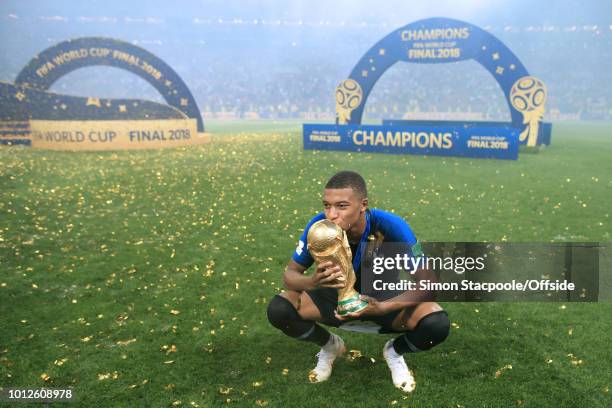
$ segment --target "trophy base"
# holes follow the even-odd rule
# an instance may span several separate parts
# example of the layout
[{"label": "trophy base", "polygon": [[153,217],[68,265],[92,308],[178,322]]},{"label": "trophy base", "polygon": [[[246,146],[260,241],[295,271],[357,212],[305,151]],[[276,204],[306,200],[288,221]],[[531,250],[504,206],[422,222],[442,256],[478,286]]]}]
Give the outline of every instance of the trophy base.
[{"label": "trophy base", "polygon": [[365,309],[368,305],[368,303],[360,299],[359,293],[355,295],[338,302],[337,311],[338,315],[342,316],[346,316],[347,314],[359,312]]}]

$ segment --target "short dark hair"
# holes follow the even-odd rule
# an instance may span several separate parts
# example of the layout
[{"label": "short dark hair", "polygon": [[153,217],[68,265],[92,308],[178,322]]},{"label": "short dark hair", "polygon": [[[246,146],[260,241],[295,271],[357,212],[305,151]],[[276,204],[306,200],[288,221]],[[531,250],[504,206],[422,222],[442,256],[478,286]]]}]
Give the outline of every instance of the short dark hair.
[{"label": "short dark hair", "polygon": [[355,172],[351,171],[340,171],[330,178],[325,187],[327,189],[335,189],[350,188],[363,198],[367,198],[367,190],[366,183],[362,176]]}]

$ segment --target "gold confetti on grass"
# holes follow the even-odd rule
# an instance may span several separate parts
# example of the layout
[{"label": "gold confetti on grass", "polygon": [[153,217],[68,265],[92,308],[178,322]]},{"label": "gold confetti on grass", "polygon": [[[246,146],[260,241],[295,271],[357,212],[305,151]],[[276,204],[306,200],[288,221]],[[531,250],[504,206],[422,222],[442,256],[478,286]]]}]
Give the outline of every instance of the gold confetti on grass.
[{"label": "gold confetti on grass", "polygon": [[363,355],[361,351],[356,349],[351,349],[353,350],[349,350],[349,352],[346,357],[347,360],[352,361],[353,361],[359,358],[363,357]]},{"label": "gold confetti on grass", "polygon": [[88,342],[94,337],[92,336],[87,336],[80,339],[82,340],[80,341],[84,342]]},{"label": "gold confetti on grass", "polygon": [[116,324],[120,326],[123,326],[129,318],[129,315],[126,313],[121,313],[123,314],[119,314],[115,319]]},{"label": "gold confetti on grass", "polygon": [[289,373],[289,369],[287,368],[283,368],[282,373],[282,375],[288,375]]},{"label": "gold confetti on grass", "polygon": [[130,339],[121,341],[117,341],[117,343],[116,344],[120,346],[125,346],[130,344],[134,342],[136,342],[136,338],[132,338],[134,339]]},{"label": "gold confetti on grass", "polygon": [[268,402],[264,400],[259,400],[259,399],[255,401],[256,405],[261,406],[259,407],[264,407],[268,405]]},{"label": "gold confetti on grass", "polygon": [[99,381],[103,381],[109,379],[116,379],[120,376],[119,375],[117,371],[113,371],[111,374],[110,372],[104,373],[99,373],[97,376]]},{"label": "gold confetti on grass", "polygon": [[61,366],[66,362],[68,361],[68,358],[64,358],[59,360],[54,360],[54,364],[57,366]]},{"label": "gold confetti on grass", "polygon": [[163,345],[160,349],[160,351],[165,351],[167,355],[171,353],[176,353],[178,350],[176,346],[177,345],[172,344],[170,345]]},{"label": "gold confetti on grass", "polygon": [[262,386],[264,382],[256,381],[252,383],[252,387],[257,388]]},{"label": "gold confetti on grass", "polygon": [[460,327],[460,325],[454,322],[452,322],[451,325],[454,329],[459,329]]},{"label": "gold confetti on grass", "polygon": [[[139,296],[146,296],[150,299],[155,299],[155,309],[148,314],[142,312],[138,308],[142,308],[142,304],[140,304],[136,300],[137,311],[132,311],[133,315],[131,320],[126,323],[130,327],[130,332],[135,333],[131,335],[138,336],[139,344],[130,347],[140,347],[145,340],[149,337],[154,338],[165,333],[160,332],[160,327],[152,326],[146,324],[141,331],[137,321],[144,318],[148,323],[148,319],[159,319],[164,320],[163,314],[165,314],[167,319],[179,321],[178,316],[171,317],[167,315],[172,307],[164,308],[161,303],[166,303],[173,304],[177,307],[186,308],[185,304],[179,304],[179,297],[184,295],[181,292],[181,286],[188,282],[191,283],[197,278],[201,279],[204,282],[209,284],[203,288],[210,290],[209,300],[206,305],[202,314],[203,318],[208,317],[208,309],[219,302],[218,293],[218,287],[214,285],[217,284],[221,278],[221,273],[224,269],[228,269],[228,276],[223,283],[224,287],[228,290],[228,294],[233,292],[232,287],[234,287],[235,278],[231,263],[222,260],[218,266],[213,267],[219,270],[210,278],[204,278],[201,276],[203,271],[206,270],[205,265],[212,256],[222,257],[222,251],[218,251],[214,246],[219,246],[223,248],[229,248],[233,243],[224,241],[225,238],[214,239],[209,232],[219,227],[223,224],[228,226],[231,231],[235,232],[235,238],[242,238],[242,229],[236,228],[243,226],[247,228],[245,231],[251,231],[250,225],[260,225],[255,223],[256,221],[271,224],[276,222],[276,217],[266,217],[265,212],[243,213],[241,207],[248,208],[249,202],[243,200],[249,200],[251,195],[258,200],[267,200],[267,206],[274,208],[287,204],[291,212],[291,205],[293,205],[292,197],[296,186],[306,186],[304,178],[312,178],[308,172],[302,173],[302,180],[298,179],[299,175],[299,170],[294,178],[296,182],[293,186],[289,184],[285,186],[277,182],[278,178],[275,172],[277,169],[272,161],[266,158],[254,157],[245,149],[238,148],[227,142],[226,150],[229,152],[220,154],[224,159],[231,158],[231,149],[238,150],[238,156],[246,155],[240,159],[245,163],[241,163],[232,161],[228,162],[221,160],[217,161],[213,160],[214,165],[212,169],[205,169],[211,171],[213,178],[208,177],[208,172],[204,178],[200,178],[200,183],[196,182],[199,172],[194,172],[193,179],[194,183],[185,183],[199,186],[193,188],[195,194],[191,196],[192,185],[185,185],[189,190],[182,191],[180,190],[170,190],[175,185],[182,187],[181,183],[192,180],[191,174],[187,178],[183,180],[184,175],[180,175],[181,178],[172,179],[174,175],[180,173],[172,170],[163,163],[157,160],[161,154],[152,154],[146,153],[145,159],[152,158],[155,165],[153,169],[159,169],[161,176],[155,177],[155,170],[150,171],[150,168],[142,158],[141,153],[136,154],[118,153],[121,161],[134,162],[134,172],[130,171],[131,166],[125,166],[125,169],[121,169],[121,174],[112,170],[104,169],[106,176],[97,172],[99,166],[93,167],[84,162],[85,169],[81,172],[79,168],[75,166],[72,170],[76,170],[72,174],[82,174],[84,175],[89,173],[96,177],[91,180],[101,179],[102,183],[101,189],[94,189],[94,185],[90,186],[81,182],[81,185],[85,184],[85,188],[81,188],[78,197],[76,191],[69,193],[69,190],[63,190],[62,194],[70,193],[64,197],[60,194],[55,195],[58,199],[57,201],[62,203],[61,211],[64,211],[64,218],[56,225],[51,222],[40,222],[41,227],[50,228],[49,231],[61,228],[60,223],[69,221],[75,223],[75,234],[80,232],[84,234],[79,237],[75,236],[73,240],[72,236],[56,236],[56,242],[67,247],[72,246],[70,252],[66,252],[64,256],[66,257],[65,262],[63,262],[57,267],[53,265],[55,268],[53,272],[63,273],[72,274],[77,273],[80,268],[80,264],[91,263],[97,259],[89,259],[88,246],[84,246],[82,254],[77,251],[81,249],[81,245],[75,245],[75,243],[80,241],[82,244],[93,245],[101,241],[96,239],[87,242],[88,237],[95,236],[93,228],[94,224],[92,223],[90,228],[88,215],[92,215],[93,211],[92,205],[96,209],[98,203],[96,200],[98,195],[104,196],[104,202],[108,197],[112,198],[116,205],[120,200],[128,205],[126,209],[124,218],[122,219],[124,212],[120,212],[120,206],[106,206],[103,201],[99,201],[100,209],[108,214],[113,214],[117,215],[117,225],[119,229],[115,229],[117,236],[112,236],[103,234],[100,236],[101,240],[108,241],[108,245],[111,250],[107,253],[109,257],[108,260],[111,261],[110,254],[120,248],[123,241],[128,240],[132,242],[137,241],[146,236],[146,242],[142,245],[134,247],[130,245],[129,251],[142,251],[138,253],[133,252],[133,256],[137,257],[143,261],[141,264],[139,261],[139,272],[134,275],[134,280],[129,282],[130,277],[127,274],[126,270],[122,269],[121,259],[126,255],[120,251],[116,253],[118,261],[113,265],[108,270],[101,279],[99,285],[95,284],[96,280],[91,280],[94,284],[94,289],[84,298],[80,296],[83,293],[79,291],[84,287],[79,284],[72,288],[66,283],[66,290],[64,293],[65,302],[74,297],[79,298],[79,304],[84,303],[80,300],[86,300],[88,296],[93,295],[97,297],[97,293],[93,292],[97,286],[111,294],[118,290],[131,289],[138,287],[142,288],[147,285],[149,289],[142,289]],[[102,307],[96,307],[91,309],[88,313],[97,312],[101,312],[108,316],[108,321],[92,323],[94,327],[90,333],[95,335],[94,339],[89,343],[83,343],[81,348],[83,352],[87,351],[88,346],[93,345],[90,343],[98,343],[98,338],[102,344],[107,342],[100,339],[107,337],[112,341],[111,346],[118,340],[126,340],[129,334],[122,338],[115,333],[114,338],[112,331],[119,329],[114,323],[114,317],[120,310],[109,308],[105,309]],[[200,269],[200,271],[190,275],[188,280],[184,281],[180,280],[183,273],[173,274],[174,270],[180,267],[182,268],[183,262],[190,262],[189,258],[183,253],[187,250],[186,246],[191,244],[190,240],[193,236],[194,230],[199,230],[200,234],[199,239],[206,243],[208,247],[202,251],[202,259],[197,259]],[[262,276],[258,273],[263,273],[261,269],[266,263],[264,260],[265,258],[253,251],[253,256],[247,248],[248,256],[241,258],[241,262],[244,261],[254,273],[249,276],[245,274],[245,278],[240,281],[240,290],[250,292],[260,280]],[[219,350],[215,350],[216,354],[222,349],[227,336],[231,336],[231,333],[235,333],[236,329],[240,329],[240,326],[232,328],[228,323],[227,327],[231,332],[221,330],[215,324],[215,319],[205,319],[213,322],[207,321],[205,325],[200,325],[200,329],[197,333],[203,341],[204,346],[209,341],[213,340],[220,345]],[[276,230],[282,229],[284,223],[289,223],[289,227],[286,231],[287,236],[291,232],[298,234],[295,230],[303,228],[302,221],[298,222],[293,221],[294,217],[284,217],[287,219],[281,219],[282,223],[272,226]],[[115,280],[115,282],[112,287],[105,287],[104,281],[111,269],[119,271]],[[61,186],[65,185],[61,179],[62,172],[67,176],[65,186],[73,185],[79,185],[72,182],[82,180],[74,179],[70,172],[62,170],[60,173],[60,181],[56,183]],[[247,405],[249,403],[254,406],[254,399],[259,398],[265,398],[269,396],[259,395],[253,395],[249,402],[241,398],[232,398],[234,403]],[[169,249],[168,245],[176,245],[177,251],[175,261],[167,264]],[[433,183],[429,185],[431,179],[425,178],[423,181],[423,177],[418,171],[420,184],[417,184],[417,191],[421,187],[434,187]],[[99,154],[95,153],[87,154],[88,159],[91,157],[93,161],[100,161],[99,157],[104,155],[104,160],[109,160],[109,153]],[[570,369],[569,365],[569,359],[563,360],[562,354],[555,356],[555,363],[565,363],[565,370]],[[261,165],[253,163],[255,158],[263,163],[271,167],[272,173],[262,172]],[[243,174],[245,182],[236,179],[231,185],[228,181],[240,174],[239,170],[251,170]],[[190,209],[194,211],[182,211],[184,207],[175,207],[171,205],[175,201],[181,201],[184,197],[186,201],[184,210]],[[197,162],[207,162],[207,159],[213,159],[217,156],[211,154],[209,158],[209,153],[205,151],[198,151],[197,153],[204,156],[205,160],[200,160]],[[155,195],[158,186],[162,186],[165,193],[167,188],[172,194],[166,195],[161,194]],[[279,375],[278,366],[281,362],[274,359],[275,367],[268,367],[272,369],[272,374]],[[265,236],[256,236],[258,244],[249,243],[244,245],[250,246],[251,244],[255,248],[259,245],[265,245],[258,242],[266,239]],[[83,205],[76,208],[70,208],[67,204],[83,200],[84,197]],[[186,322],[186,326],[180,328],[188,331],[190,327],[195,325],[189,319],[193,317],[190,315]],[[308,185],[304,189],[308,194],[313,190],[317,197],[321,194],[319,190],[314,191],[312,187]],[[208,194],[211,190],[220,193],[224,192],[226,196],[213,197]],[[142,173],[147,176],[141,180],[136,179],[132,179],[132,174]],[[510,237],[525,237],[529,235],[526,230],[524,234],[511,232]],[[227,310],[221,306],[218,315],[227,319]],[[175,159],[178,155],[172,150],[167,150],[163,153]],[[217,207],[213,207],[212,204],[204,206],[200,206],[201,203],[206,201],[217,201]],[[128,191],[132,186],[141,188],[132,192],[136,195],[136,200],[130,197],[131,192]],[[219,330],[216,337],[209,336],[207,332],[213,328]],[[321,160],[314,155],[307,155],[306,160],[300,157],[298,161],[305,161],[313,159]],[[57,209],[49,209],[49,221],[54,221],[51,213],[59,211],[60,207],[58,205]],[[165,394],[166,406],[173,401],[170,393]],[[272,194],[268,194],[268,188],[263,187],[258,190],[250,189],[254,186],[265,186],[268,184]],[[536,239],[545,240],[552,237],[546,236],[541,234],[533,237]],[[307,217],[301,207],[295,212],[302,215],[297,218]],[[126,229],[127,233],[123,233],[122,222],[124,219],[128,222]],[[409,211],[403,208],[399,208],[400,215],[408,215]],[[151,201],[151,208],[147,207],[146,202],[152,197],[160,199]],[[103,366],[97,371],[101,372],[106,368],[120,368],[117,366],[112,365],[107,367]],[[191,157],[191,153],[180,153],[180,156],[185,155],[190,159],[194,159],[198,156]],[[41,208],[47,208],[47,204],[51,202],[46,200],[41,202]],[[160,342],[152,342],[153,350],[160,347]],[[190,163],[182,158],[178,158],[179,164],[187,164]],[[258,296],[265,295],[271,296],[271,291],[265,290]],[[84,335],[76,331],[76,342],[79,343],[79,338]],[[262,391],[266,389],[270,385],[264,377],[260,377],[266,383]],[[371,159],[364,159],[364,156],[359,156],[355,154],[356,158],[361,161],[365,160],[368,161]],[[378,184],[377,189],[383,191],[386,186],[383,184]],[[259,362],[265,359],[266,355],[261,353],[258,358]],[[253,185],[250,184],[251,172],[259,173],[253,176]],[[195,348],[203,351],[201,341],[199,346],[196,341]],[[271,144],[266,146],[272,151],[276,150],[276,147]],[[226,396],[217,396],[218,402],[222,402]],[[138,214],[133,218],[127,214],[134,211]],[[185,342],[181,341],[182,348],[180,353],[184,353]],[[159,262],[164,264],[164,268],[156,269]],[[119,353],[127,352],[128,348],[118,349]],[[45,282],[41,281],[40,288],[47,288]],[[35,209],[36,207],[32,201],[28,202],[31,208]],[[171,237],[177,237],[177,241],[164,240]],[[170,366],[166,367],[156,366],[162,370],[177,366]],[[44,161],[45,169],[49,168],[49,161]],[[110,192],[110,188],[120,190],[118,193]],[[250,283],[246,281],[246,275],[253,279]],[[61,331],[67,328],[63,326],[59,323],[60,327],[57,329]],[[256,389],[252,389],[252,394],[257,394],[260,390]],[[271,406],[276,405],[274,399],[269,400]],[[10,287],[16,285],[12,281],[7,281]],[[187,399],[183,405],[188,405],[189,397],[184,395]],[[143,229],[139,230],[133,228],[141,226],[138,224],[142,224]],[[416,159],[417,163],[419,159],[410,158],[412,165]],[[461,183],[454,187],[456,190],[461,188]],[[182,237],[178,237],[176,231],[182,232]],[[567,330],[567,325],[561,327],[560,335],[563,329]],[[131,180],[139,181],[139,184],[132,184]],[[164,225],[159,225],[159,221],[164,219]],[[441,187],[447,187],[442,185],[435,188],[442,191]],[[207,212],[209,207],[213,210],[209,215]],[[298,382],[301,373],[296,372]],[[81,220],[74,217],[77,214],[81,216]],[[32,189],[30,193],[40,195]],[[419,213],[419,217],[423,217],[426,213]],[[168,337],[165,341],[174,342]],[[73,358],[71,358],[70,365],[74,364]],[[193,300],[197,301],[198,292]],[[244,193],[244,197],[239,201],[242,193]],[[198,244],[198,240],[191,242],[194,244]],[[261,260],[261,267],[256,264]],[[288,380],[291,378],[281,378],[281,380]],[[562,200],[565,207],[568,203]],[[252,236],[244,239],[252,240]],[[124,283],[120,283],[120,279],[124,279]],[[155,330],[149,334],[150,328]],[[370,363],[366,363],[366,367],[370,367]],[[600,392],[603,384],[599,384]],[[292,142],[299,141],[296,137]],[[192,335],[189,333],[189,340],[191,340]],[[215,148],[214,152],[215,154],[219,151]],[[26,226],[32,225],[26,221]],[[44,248],[42,248],[40,253],[44,253]],[[168,276],[162,279],[162,274]],[[187,316],[181,314],[181,319]],[[95,376],[95,371],[89,372]],[[226,172],[230,174],[225,175],[221,172]],[[149,216],[146,219],[143,215],[145,214]],[[138,379],[132,380],[137,384]],[[51,237],[45,236],[44,239],[45,240]],[[37,279],[43,279],[36,275],[35,275]],[[312,208],[313,212],[319,209]],[[53,176],[59,175],[51,172]],[[60,358],[61,354],[54,356]],[[249,177],[244,176],[244,174],[249,174]],[[60,197],[65,198],[65,200],[60,200]],[[226,232],[221,232],[221,237]],[[277,259],[276,254],[271,254]],[[270,279],[270,274],[265,278]],[[30,290],[27,286],[26,281],[26,290]],[[36,170],[33,174],[39,174]],[[589,201],[589,207],[592,207],[591,203]],[[30,263],[26,259],[24,263]],[[1,288],[0,293],[5,292]],[[246,321],[249,321],[247,313]],[[157,357],[163,357],[159,353]],[[121,376],[123,377],[127,376],[127,373]],[[163,381],[159,384],[163,387]],[[337,170],[335,169],[329,169],[328,171]],[[278,143],[286,144],[284,141]],[[493,204],[493,202],[489,202],[486,204]],[[30,256],[23,254],[21,260],[24,256]],[[564,312],[567,312],[571,309],[569,308]],[[98,350],[102,352],[105,348]],[[82,158],[79,152],[78,157]],[[607,182],[602,181],[602,185]],[[117,187],[115,187],[114,183],[117,183]],[[438,198],[442,202],[443,198]],[[312,210],[309,206],[307,210]],[[79,261],[79,257],[84,258]],[[212,350],[212,346],[207,348]],[[62,349],[62,354],[66,354]],[[214,357],[211,353],[209,357]],[[132,382],[128,382],[126,387]],[[178,241],[183,240],[182,244]],[[178,298],[173,299],[174,295]],[[109,327],[112,323],[113,328]],[[398,401],[402,402],[401,397]],[[323,174],[319,177],[325,177]],[[169,286],[175,284],[178,286]],[[242,314],[240,320],[243,320]],[[366,360],[360,360],[361,363]],[[541,360],[539,364],[545,361]],[[549,367],[540,367],[545,369]],[[101,385],[106,383],[97,383]],[[68,348],[72,345],[69,343]],[[404,161],[403,157],[400,161]],[[53,181],[51,185],[55,185]],[[282,190],[278,188],[282,186]],[[105,191],[108,187],[109,191]],[[416,211],[420,211],[417,207]],[[482,225],[486,225],[485,221]],[[483,231],[485,235],[488,233]],[[28,192],[27,196],[31,195]],[[469,197],[465,196],[466,200]],[[91,160],[84,160],[87,162]],[[73,296],[72,291],[75,292]],[[566,353],[570,351],[567,349]],[[179,356],[177,354],[172,356]],[[515,374],[511,372],[510,375]],[[397,404],[401,406],[404,404]],[[160,249],[158,252],[157,247]],[[59,252],[59,248],[56,248]],[[164,255],[166,259],[163,259]],[[245,384],[248,386],[248,382]],[[214,387],[212,391],[214,393]],[[184,336],[183,332],[181,335]],[[180,166],[175,167],[180,168]]]},{"label": "gold confetti on grass", "polygon": [[231,387],[220,387],[218,392],[219,392],[220,395],[229,395],[233,388]]},{"label": "gold confetti on grass", "polygon": [[174,310],[174,309],[170,311],[170,314],[175,315],[179,315],[180,313],[180,311],[178,310]]},{"label": "gold confetti on grass", "polygon": [[267,358],[266,356],[265,362],[266,364],[270,364],[272,360],[272,358],[268,356]]},{"label": "gold confetti on grass", "polygon": [[570,353],[566,355],[570,358],[570,364],[575,367],[582,365],[584,363],[582,359],[578,359],[573,353]]},{"label": "gold confetti on grass", "polygon": [[50,376],[46,373],[42,373],[40,376],[40,377],[43,381],[48,382],[50,380]]},{"label": "gold confetti on grass", "polygon": [[510,370],[513,368],[512,365],[508,364],[509,365],[506,365],[499,370],[498,369],[495,373],[495,377],[496,379],[500,377],[506,370]]}]

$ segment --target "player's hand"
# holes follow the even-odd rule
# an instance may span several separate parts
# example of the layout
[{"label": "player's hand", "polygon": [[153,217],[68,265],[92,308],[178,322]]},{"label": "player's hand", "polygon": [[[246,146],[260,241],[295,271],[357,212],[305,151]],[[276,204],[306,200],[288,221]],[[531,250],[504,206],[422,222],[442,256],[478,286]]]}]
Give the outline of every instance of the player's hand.
[{"label": "player's hand", "polygon": [[383,304],[374,298],[369,297],[365,295],[361,295],[360,298],[368,303],[368,306],[362,310],[358,312],[350,313],[344,316],[338,315],[337,311],[334,311],[335,316],[338,320],[345,321],[355,319],[361,316],[380,316],[389,312],[386,309]]},{"label": "player's hand", "polygon": [[314,273],[311,278],[312,280],[312,286],[315,288],[331,288],[340,289],[345,287],[344,277],[339,266],[332,263],[329,260],[328,262],[324,262],[318,265]]}]

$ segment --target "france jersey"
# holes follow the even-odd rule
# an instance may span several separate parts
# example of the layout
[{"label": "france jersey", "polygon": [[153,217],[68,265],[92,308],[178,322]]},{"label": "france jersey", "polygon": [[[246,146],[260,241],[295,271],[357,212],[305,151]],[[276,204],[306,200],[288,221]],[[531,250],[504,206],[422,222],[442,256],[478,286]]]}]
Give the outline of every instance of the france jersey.
[{"label": "france jersey", "polygon": [[[353,264],[356,275],[359,277],[361,264],[360,259],[355,259],[361,257],[361,247],[367,245],[368,237],[375,234],[381,234],[384,238],[382,242],[407,243],[410,248],[410,256],[418,257],[422,255],[420,245],[407,222],[402,218],[394,214],[378,209],[371,209],[366,212],[366,227],[358,245],[351,245],[353,260]],[[325,218],[324,212],[318,214],[310,220],[301,236],[296,249],[293,254],[292,259],[303,267],[308,268],[315,262],[308,250],[307,236],[310,228],[314,223]]]}]

